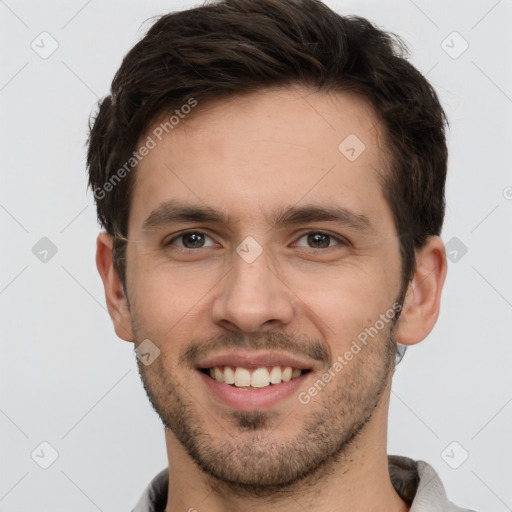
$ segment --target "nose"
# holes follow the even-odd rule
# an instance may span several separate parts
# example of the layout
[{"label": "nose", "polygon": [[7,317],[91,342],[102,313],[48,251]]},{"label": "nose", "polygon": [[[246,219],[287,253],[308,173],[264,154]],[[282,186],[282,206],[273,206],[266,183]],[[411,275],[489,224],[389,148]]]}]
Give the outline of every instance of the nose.
[{"label": "nose", "polygon": [[293,293],[275,269],[270,266],[270,262],[265,250],[256,260],[249,263],[237,254],[233,255],[232,267],[216,288],[215,298],[212,307],[212,321],[226,329],[251,333],[255,333],[271,325],[275,328],[283,327],[291,322],[293,315]]}]

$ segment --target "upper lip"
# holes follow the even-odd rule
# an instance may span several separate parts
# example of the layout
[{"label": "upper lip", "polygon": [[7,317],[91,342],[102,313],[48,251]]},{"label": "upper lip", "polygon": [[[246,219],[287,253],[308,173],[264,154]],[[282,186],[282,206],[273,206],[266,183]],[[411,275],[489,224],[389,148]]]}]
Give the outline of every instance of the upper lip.
[{"label": "upper lip", "polygon": [[266,367],[281,366],[285,367],[289,366],[293,368],[304,369],[312,369],[315,365],[311,363],[290,354],[273,352],[230,352],[213,355],[199,362],[196,367],[200,369],[228,366],[235,367],[241,367],[250,369],[254,369],[260,367]]}]

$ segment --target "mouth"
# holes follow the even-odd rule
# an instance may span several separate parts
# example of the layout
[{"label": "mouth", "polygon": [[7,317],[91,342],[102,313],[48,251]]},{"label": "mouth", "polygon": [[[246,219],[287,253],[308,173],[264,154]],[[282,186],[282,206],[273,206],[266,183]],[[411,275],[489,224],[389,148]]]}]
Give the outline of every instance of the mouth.
[{"label": "mouth", "polygon": [[305,369],[279,366],[250,368],[230,366],[218,366],[206,368],[196,368],[196,373],[204,384],[207,391],[217,404],[241,411],[268,410],[288,398],[298,397],[301,388],[305,387],[309,378],[313,373],[311,369]]},{"label": "mouth", "polygon": [[279,366],[250,368],[227,366],[216,366],[211,368],[202,368],[198,370],[204,374],[219,383],[223,383],[230,386],[246,390],[255,389],[262,389],[279,385],[298,378],[310,372],[310,369],[295,368],[288,366]]}]

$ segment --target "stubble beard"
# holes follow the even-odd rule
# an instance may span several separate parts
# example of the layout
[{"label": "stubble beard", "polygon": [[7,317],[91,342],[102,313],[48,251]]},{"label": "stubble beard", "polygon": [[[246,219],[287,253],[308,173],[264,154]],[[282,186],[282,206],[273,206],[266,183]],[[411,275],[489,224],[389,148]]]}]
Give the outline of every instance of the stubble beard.
[{"label": "stubble beard", "polygon": [[[165,368],[162,355],[147,367],[137,360],[140,375],[149,400],[165,426],[178,440],[191,458],[202,470],[211,489],[218,493],[227,493],[242,497],[277,499],[281,496],[317,482],[333,471],[334,466],[349,461],[352,449],[364,431],[381,399],[386,398],[386,390],[390,384],[396,349],[396,319],[393,320],[372,339],[362,349],[309,404],[301,404],[297,398],[296,406],[284,412],[277,407],[266,411],[231,411],[215,418],[193,398],[192,393]],[[291,438],[283,440],[285,430],[297,425],[297,410],[302,422],[301,429]],[[133,321],[135,340],[143,341],[136,329],[137,322]],[[295,411],[295,418],[290,422],[290,417]],[[332,361],[324,370],[332,366]],[[321,380],[321,373],[316,376]]]}]

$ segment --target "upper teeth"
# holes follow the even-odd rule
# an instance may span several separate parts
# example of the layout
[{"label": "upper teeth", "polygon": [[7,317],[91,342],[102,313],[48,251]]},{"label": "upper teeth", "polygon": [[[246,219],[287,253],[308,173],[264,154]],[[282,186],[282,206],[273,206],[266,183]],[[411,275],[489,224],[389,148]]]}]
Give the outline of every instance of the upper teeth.
[{"label": "upper teeth", "polygon": [[303,370],[299,369],[292,369],[292,367],[286,367],[274,366],[269,369],[265,367],[261,367],[251,370],[241,367],[235,367],[226,366],[210,368],[210,376],[219,382],[223,382],[227,384],[233,384],[237,387],[251,387],[260,388],[268,386],[271,384],[278,384],[282,382],[287,382],[300,376]]}]

